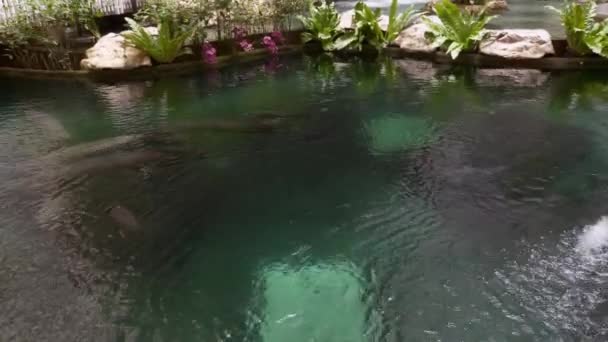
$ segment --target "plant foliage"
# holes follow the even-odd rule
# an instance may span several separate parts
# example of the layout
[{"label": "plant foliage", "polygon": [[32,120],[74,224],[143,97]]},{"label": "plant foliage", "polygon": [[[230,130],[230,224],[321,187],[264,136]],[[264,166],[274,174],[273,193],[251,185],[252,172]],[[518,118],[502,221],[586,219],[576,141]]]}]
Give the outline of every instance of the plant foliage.
[{"label": "plant foliage", "polygon": [[380,9],[373,10],[366,4],[360,1],[355,6],[354,10],[355,10],[354,18],[355,30],[350,39],[353,41],[349,45],[359,50],[362,50],[364,44],[368,44],[378,49],[381,49],[383,44],[383,39],[384,33],[380,26],[381,13]]},{"label": "plant foliage", "polygon": [[298,16],[298,18],[302,23],[307,32],[302,33],[302,39],[303,43],[314,41],[320,42],[324,51],[331,51],[339,48],[336,44],[337,38],[343,33],[341,29],[339,29],[340,17],[333,3],[324,2],[320,6],[316,6],[312,3],[310,4],[308,17]]},{"label": "plant foliage", "polygon": [[415,11],[413,5],[408,8],[402,13],[398,13],[398,0],[392,0],[391,5],[389,11],[389,20],[388,25],[383,38],[383,42],[384,46],[393,43],[403,29],[411,25],[414,21],[420,17],[421,13],[417,11]]},{"label": "plant foliage", "polygon": [[149,25],[158,26],[162,23],[169,24],[173,29],[181,31],[193,31],[192,39],[194,43],[201,44],[205,39],[205,29],[209,24],[212,17],[213,6],[212,2],[204,0],[149,0],[144,2],[143,7],[135,14],[135,20],[144,25]]},{"label": "plant foliage", "polygon": [[397,0],[392,0],[389,11],[387,28],[383,29],[380,24],[381,18],[381,13],[380,9],[372,10],[368,5],[361,1],[356,4],[354,17],[355,31],[348,34],[340,38],[340,46],[349,46],[361,51],[365,44],[369,44],[379,50],[389,45],[396,39],[400,32],[417,19],[421,14],[414,10],[412,5],[403,13],[398,13],[398,4]]},{"label": "plant foliage", "polygon": [[170,21],[166,20],[162,21],[158,24],[158,35],[152,35],[146,28],[129,18],[125,18],[132,32],[123,33],[126,40],[135,47],[145,52],[158,63],[170,63],[180,56],[189,52],[184,46],[187,40],[193,35],[193,28],[181,29],[174,28]]},{"label": "plant foliage", "polygon": [[444,0],[434,5],[434,11],[440,20],[439,24],[424,16],[423,19],[429,28],[427,36],[433,43],[437,47],[441,47],[446,48],[447,53],[454,59],[462,52],[472,51],[476,49],[485,32],[485,26],[496,16],[487,16],[484,9],[476,14],[461,10],[449,0]]},{"label": "plant foliage", "polygon": [[29,0],[24,11],[29,11],[36,20],[52,26],[65,27],[75,27],[79,29],[83,28],[87,30],[97,37],[101,36],[97,24],[97,19],[101,17],[102,13],[96,6],[95,0]]},{"label": "plant foliage", "polygon": [[560,10],[552,6],[545,7],[559,14],[562,24],[565,28],[568,47],[576,54],[583,55],[595,53],[608,58],[608,22],[605,21],[600,23],[595,22],[594,18],[596,15],[596,6],[595,2],[591,1],[578,2],[574,1],[570,2],[566,1]]},{"label": "plant foliage", "polygon": [[0,42],[10,50],[22,47],[26,45],[31,44],[46,42],[46,38],[44,28],[39,25],[33,24],[28,16],[21,12],[0,22]]}]

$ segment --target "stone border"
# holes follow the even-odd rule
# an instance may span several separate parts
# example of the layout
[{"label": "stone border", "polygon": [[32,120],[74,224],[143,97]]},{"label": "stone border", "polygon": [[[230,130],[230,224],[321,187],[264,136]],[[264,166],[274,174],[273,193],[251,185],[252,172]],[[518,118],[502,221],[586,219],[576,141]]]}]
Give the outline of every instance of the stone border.
[{"label": "stone border", "polygon": [[[148,67],[143,67],[127,70],[47,70],[29,69],[6,67],[0,67],[0,77],[16,77],[36,79],[81,80],[88,80],[104,82],[112,82],[121,81],[154,79],[166,76],[178,76],[208,69],[218,69],[233,65],[257,61],[267,58],[269,55],[266,49],[257,49],[250,52],[241,52],[234,55],[217,56],[217,64],[209,65],[198,60],[194,60],[167,64],[161,64]],[[287,45],[279,47],[279,55],[288,55],[300,52],[302,49],[302,45]]]},{"label": "stone border", "polygon": [[[551,70],[596,70],[601,69],[608,70],[608,58],[604,58],[599,56],[579,57],[570,57],[548,56],[536,59],[529,58],[521,59],[513,59],[476,53],[462,53],[454,60],[442,51],[426,52],[409,52],[398,47],[386,47],[385,51],[388,55],[394,58],[409,58],[430,61],[439,64],[466,65],[482,68],[509,68],[528,69]],[[565,49],[566,43],[564,40],[552,40],[553,45]]]},{"label": "stone border", "polygon": [[[167,76],[176,76],[188,74],[205,70],[223,68],[227,66],[261,60],[268,57],[268,52],[264,49],[257,49],[250,52],[241,52],[234,55],[219,56],[215,65],[208,65],[198,60],[164,64],[127,70],[46,70],[0,67],[0,77],[16,77],[37,79],[80,80],[106,82],[155,79]],[[475,53],[463,53],[455,60],[441,51],[429,52],[408,52],[398,47],[390,46],[383,50],[389,56],[399,59],[412,59],[425,60],[440,64],[465,65],[483,68],[511,68],[549,70],[608,70],[608,58],[596,57],[562,57],[552,56],[535,59],[512,59]],[[280,47],[279,55],[288,55],[301,52],[318,53],[317,49],[311,49],[301,45],[287,45]],[[557,40],[553,43],[558,46],[563,45],[564,41]],[[343,55],[351,55],[349,52]]]}]

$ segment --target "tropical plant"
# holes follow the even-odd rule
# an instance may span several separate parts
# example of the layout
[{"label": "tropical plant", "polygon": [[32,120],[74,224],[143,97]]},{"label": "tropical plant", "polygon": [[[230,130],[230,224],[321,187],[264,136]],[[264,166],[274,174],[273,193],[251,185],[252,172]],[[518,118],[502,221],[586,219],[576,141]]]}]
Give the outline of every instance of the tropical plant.
[{"label": "tropical plant", "polygon": [[169,20],[161,21],[158,25],[158,35],[151,34],[146,28],[139,24],[134,20],[129,18],[125,18],[132,32],[122,33],[128,43],[145,52],[158,63],[170,63],[180,56],[190,52],[185,47],[186,41],[193,35],[193,28],[178,29],[174,28]]},{"label": "tropical plant", "polygon": [[161,23],[169,23],[173,29],[184,31],[192,31],[192,39],[194,44],[198,45],[203,43],[206,37],[206,29],[213,15],[213,5],[210,1],[202,0],[148,0],[135,15],[135,20],[144,25],[152,25],[157,26]]},{"label": "tropical plant", "polygon": [[25,12],[19,12],[14,15],[0,22],[0,43],[10,50],[22,47],[29,44],[40,42],[46,42],[46,37],[44,28],[32,22]]},{"label": "tropical plant", "polygon": [[88,31],[98,38],[100,34],[97,24],[97,19],[101,17],[102,13],[96,6],[95,0],[29,0],[27,3],[27,10],[39,21],[49,26],[62,27],[74,27],[79,30],[84,29]]},{"label": "tropical plant", "polygon": [[443,0],[434,6],[434,10],[441,22],[436,22],[426,17],[422,18],[428,26],[427,38],[431,40],[436,47],[441,47],[446,48],[446,52],[455,60],[461,52],[474,51],[477,47],[485,32],[485,26],[496,16],[487,16],[484,9],[476,14],[461,10],[449,0]]},{"label": "tropical plant", "polygon": [[72,22],[77,25],[81,26],[88,31],[98,39],[101,35],[97,21],[97,20],[103,16],[103,12],[98,8],[97,8],[94,0],[77,0],[71,2],[72,8]]},{"label": "tropical plant", "polygon": [[595,23],[586,33],[584,37],[584,42],[592,52],[601,56],[608,58],[608,22],[605,21],[600,23]]},{"label": "tropical plant", "polygon": [[323,2],[320,6],[316,6],[312,3],[310,4],[308,17],[298,16],[298,18],[302,23],[306,31],[307,32],[302,33],[302,39],[303,43],[314,41],[320,42],[324,51],[331,51],[337,49],[336,40],[343,32],[339,27],[340,17],[333,3]]},{"label": "tropical plant", "polygon": [[590,1],[578,2],[574,1],[570,2],[566,1],[561,9],[550,6],[545,7],[559,14],[562,24],[566,32],[566,37],[570,50],[577,54],[582,55],[593,53],[608,57],[608,24],[606,21],[599,23],[595,22],[596,9],[596,5],[594,1]]},{"label": "tropical plant", "polygon": [[348,44],[342,43],[361,51],[365,43],[366,43],[379,49],[382,47],[383,41],[383,31],[379,23],[381,16],[381,10],[379,9],[372,10],[368,5],[361,1],[358,1],[354,8],[354,15],[353,19],[355,27],[355,31],[347,35],[340,40],[342,42],[348,42]]},{"label": "tropical plant", "polygon": [[417,19],[421,16],[421,12],[415,11],[413,5],[401,13],[397,13],[398,7],[398,0],[392,0],[391,5],[389,11],[389,20],[387,28],[383,37],[383,42],[385,46],[389,44],[393,43],[400,33],[403,30],[410,25]]},{"label": "tropical plant", "polygon": [[385,30],[380,26],[381,14],[380,9],[372,10],[368,5],[361,1],[356,4],[354,17],[355,31],[342,37],[338,41],[340,46],[348,45],[359,50],[362,50],[364,44],[368,44],[373,46],[379,50],[391,44],[397,37],[402,30],[408,26],[420,16],[420,13],[414,10],[412,5],[403,13],[398,13],[398,4],[397,0],[392,0],[389,11],[387,28]]},{"label": "tropical plant", "polygon": [[[68,70],[73,68],[68,54],[66,50],[56,47],[56,41],[49,39],[47,29],[42,23],[32,20],[31,14],[23,11],[19,11],[12,16],[0,22],[0,51],[0,55],[7,56],[14,64],[24,68],[34,69],[61,70]],[[31,45],[37,45],[45,48],[33,51],[27,47]]]}]

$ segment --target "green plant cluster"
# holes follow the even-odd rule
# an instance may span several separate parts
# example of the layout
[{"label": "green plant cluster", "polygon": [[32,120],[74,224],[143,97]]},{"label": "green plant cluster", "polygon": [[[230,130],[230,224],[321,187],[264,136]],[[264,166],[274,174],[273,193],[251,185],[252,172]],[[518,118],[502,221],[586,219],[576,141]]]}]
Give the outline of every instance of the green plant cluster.
[{"label": "green plant cluster", "polygon": [[[178,56],[191,52],[185,47],[187,43],[199,44],[204,41],[206,34],[206,28],[213,14],[213,4],[207,1],[199,0],[150,0],[137,12],[134,19],[126,18],[130,31],[123,34],[127,42],[133,46],[145,52],[155,61],[159,63],[172,63]],[[154,28],[145,28],[149,26],[158,28],[158,34],[153,33]]]},{"label": "green plant cluster", "polygon": [[340,17],[333,3],[324,2],[320,6],[316,6],[311,3],[308,16],[297,16],[306,30],[302,35],[303,44],[304,43],[315,41],[320,43],[324,51],[331,51],[336,50],[336,39],[345,33],[339,28],[340,21]]},{"label": "green plant cluster", "polygon": [[158,34],[152,33],[132,19],[126,18],[127,22],[130,27],[130,31],[122,34],[126,40],[135,47],[145,52],[158,63],[171,63],[178,57],[189,52],[185,47],[186,41],[192,37],[194,30],[191,28],[187,30],[177,27],[170,21],[166,19],[162,19],[158,24]]},{"label": "green plant cluster", "polygon": [[427,38],[431,40],[435,46],[444,48],[449,55],[454,59],[458,57],[461,52],[470,52],[475,51],[478,47],[479,41],[483,38],[485,31],[485,26],[496,16],[488,16],[485,12],[485,8],[476,14],[461,10],[460,8],[449,0],[443,0],[435,5],[433,9],[440,21],[436,23],[427,17],[422,18],[428,26]]},{"label": "green plant cluster", "polygon": [[180,1],[172,0],[150,0],[145,2],[143,6],[135,15],[135,21],[144,26],[160,26],[162,23],[166,30],[168,28],[173,32],[178,33],[191,32],[193,42],[199,43],[203,41],[205,37],[205,28],[209,23],[212,17],[214,8],[212,3],[208,1],[198,0],[184,0]]},{"label": "green plant cluster", "polygon": [[[0,23],[0,42],[10,51],[29,44],[39,44],[47,41],[46,33],[44,29],[41,25],[33,24],[30,17],[24,13],[20,12]],[[12,56],[10,52],[8,56]]]},{"label": "green plant cluster", "polygon": [[353,22],[354,26],[352,30],[343,30],[340,26],[340,17],[333,4],[323,3],[319,6],[311,5],[308,16],[299,16],[306,30],[302,35],[303,43],[315,41],[320,43],[324,51],[331,51],[347,49],[354,50],[362,50],[364,46],[368,45],[380,50],[394,41],[400,32],[412,23],[420,14],[411,7],[402,13],[398,13],[398,0],[392,0],[388,16],[388,23],[385,30],[380,26],[381,14],[380,9],[372,10],[368,5],[361,1],[356,4],[354,10]]},{"label": "green plant cluster", "polygon": [[[274,0],[267,2],[255,0],[150,0],[135,15],[134,20],[126,19],[132,31],[123,35],[130,44],[142,50],[152,57],[157,63],[169,63],[181,55],[188,52],[186,45],[200,46],[204,42],[211,27],[215,27],[217,34],[215,38],[220,39],[224,38],[224,32],[229,32],[235,27],[241,27],[250,32],[251,26],[268,21],[279,22],[287,17],[301,12],[306,0]],[[158,26],[158,35],[150,33],[146,26]]]},{"label": "green plant cluster", "polygon": [[355,31],[343,39],[349,43],[349,46],[361,51],[365,44],[369,44],[379,50],[387,46],[395,40],[401,31],[411,24],[420,14],[411,7],[401,13],[397,12],[398,5],[397,0],[392,0],[388,17],[388,23],[386,29],[382,29],[380,25],[381,13],[379,9],[373,10],[363,2],[358,2],[355,7],[355,13],[354,17]]},{"label": "green plant cluster", "polygon": [[[401,31],[406,28],[419,18],[421,14],[411,7],[399,14],[397,0],[392,0],[388,14],[388,23],[385,28],[380,25],[381,13],[379,9],[374,10],[361,1],[355,5],[353,21],[354,25],[352,30],[341,30],[339,26],[340,17],[332,4],[322,4],[318,6],[312,6],[309,12],[309,16],[300,18],[307,32],[302,35],[304,43],[312,41],[320,42],[323,50],[330,51],[348,49],[361,51],[365,46],[372,46],[379,51],[395,41]],[[485,32],[485,26],[495,17],[486,15],[485,8],[476,14],[461,10],[456,4],[449,0],[443,0],[435,4],[433,9],[439,20],[435,22],[427,17],[420,17],[429,27],[427,38],[435,45],[444,49],[453,58],[457,58],[462,51],[468,52],[476,50]]]},{"label": "green plant cluster", "polygon": [[99,38],[99,31],[96,20],[101,16],[101,12],[96,8],[94,0],[29,0],[20,7],[18,12],[0,23],[0,43],[10,49],[28,45],[60,45],[64,43],[65,33],[65,28],[71,28],[77,31],[88,31]]},{"label": "green plant cluster", "polygon": [[596,11],[596,5],[594,1],[587,0],[582,2],[572,1],[573,2],[566,1],[560,10],[551,6],[545,6],[549,9],[559,14],[563,26],[564,26],[569,49],[574,53],[580,55],[588,55],[594,53],[608,58],[608,21],[598,22],[595,21]]},{"label": "green plant cluster", "polygon": [[83,28],[99,38],[99,31],[96,20],[103,15],[95,5],[95,0],[28,0],[28,10],[33,14],[34,18],[47,24],[64,27],[73,27],[79,29]]}]

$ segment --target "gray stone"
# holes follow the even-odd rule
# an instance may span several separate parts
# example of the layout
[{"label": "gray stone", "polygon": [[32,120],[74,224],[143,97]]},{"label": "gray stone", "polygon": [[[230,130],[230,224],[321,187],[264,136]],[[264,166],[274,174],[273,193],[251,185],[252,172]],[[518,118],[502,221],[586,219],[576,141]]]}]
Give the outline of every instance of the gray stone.
[{"label": "gray stone", "polygon": [[598,21],[602,21],[606,19],[608,19],[608,3],[601,3],[603,4],[598,4],[596,10],[596,14],[595,19]]},{"label": "gray stone", "polygon": [[497,56],[506,58],[517,59],[524,59],[528,58],[537,59],[555,53],[552,43],[550,34],[546,30],[538,29],[507,29],[503,30],[488,30],[480,43],[480,52],[487,55]]},{"label": "gray stone", "polygon": [[[426,38],[425,33],[430,30],[428,26],[423,20],[418,20],[417,22],[403,30],[395,40],[395,44],[399,46],[402,49],[409,52],[432,52],[437,49],[430,40]],[[434,22],[441,22],[437,16],[428,16],[427,18]]]}]

